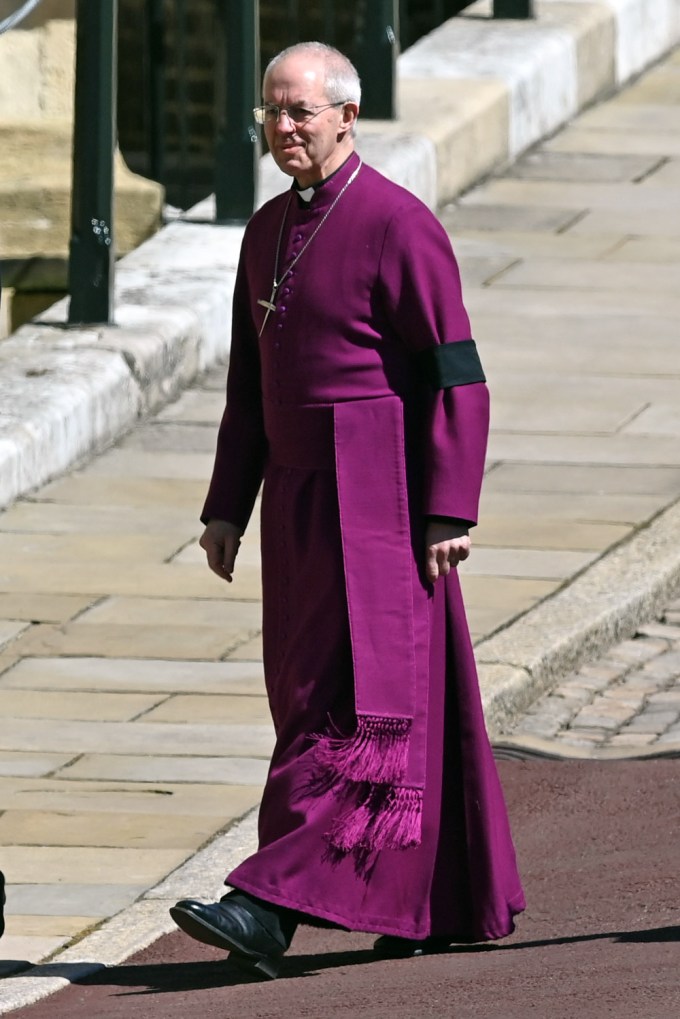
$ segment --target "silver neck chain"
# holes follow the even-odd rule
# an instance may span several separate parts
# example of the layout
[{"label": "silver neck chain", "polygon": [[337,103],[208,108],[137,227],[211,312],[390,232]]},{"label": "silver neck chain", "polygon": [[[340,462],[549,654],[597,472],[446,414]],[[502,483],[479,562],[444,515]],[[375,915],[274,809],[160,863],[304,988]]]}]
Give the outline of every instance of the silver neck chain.
[{"label": "silver neck chain", "polygon": [[279,279],[277,279],[279,264],[280,252],[284,229],[290,204],[293,196],[293,191],[290,192],[280,227],[277,243],[273,280],[273,296],[290,273],[316,236],[347,189],[355,180],[362,166],[361,158],[358,165],[331,204],[311,235],[302,248],[292,260]]}]

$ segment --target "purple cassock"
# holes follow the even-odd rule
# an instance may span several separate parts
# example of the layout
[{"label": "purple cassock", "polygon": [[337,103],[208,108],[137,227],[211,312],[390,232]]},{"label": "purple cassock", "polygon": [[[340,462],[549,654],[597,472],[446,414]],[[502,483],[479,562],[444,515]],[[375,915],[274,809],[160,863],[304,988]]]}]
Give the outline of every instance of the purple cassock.
[{"label": "purple cassock", "polygon": [[[293,189],[268,202],[247,225],[236,283],[227,405],[220,429],[214,473],[202,518],[227,520],[245,529],[262,481],[263,632],[265,680],[276,732],[276,744],[261,806],[259,849],[227,877],[227,884],[320,922],[409,938],[494,939],[508,934],[524,904],[503,797],[484,724],[474,660],[456,570],[431,585],[423,574],[425,523],[430,516],[476,521],[488,426],[488,394],[474,351],[456,263],[447,236],[431,212],[410,193],[385,179],[354,155],[305,202]],[[271,306],[272,280],[284,277]]]}]

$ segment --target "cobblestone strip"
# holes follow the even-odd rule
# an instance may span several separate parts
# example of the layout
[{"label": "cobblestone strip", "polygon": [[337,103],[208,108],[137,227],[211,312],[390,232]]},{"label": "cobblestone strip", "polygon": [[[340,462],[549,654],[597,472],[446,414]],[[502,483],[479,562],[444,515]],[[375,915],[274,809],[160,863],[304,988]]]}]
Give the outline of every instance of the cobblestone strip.
[{"label": "cobblestone strip", "polygon": [[680,598],[670,603],[659,620],[641,627],[633,638],[618,644],[598,660],[567,676],[554,690],[540,698],[516,724],[504,734],[520,740],[524,737],[554,740],[559,750],[574,747],[589,749],[619,748],[623,754],[644,748],[664,750],[680,747]]}]

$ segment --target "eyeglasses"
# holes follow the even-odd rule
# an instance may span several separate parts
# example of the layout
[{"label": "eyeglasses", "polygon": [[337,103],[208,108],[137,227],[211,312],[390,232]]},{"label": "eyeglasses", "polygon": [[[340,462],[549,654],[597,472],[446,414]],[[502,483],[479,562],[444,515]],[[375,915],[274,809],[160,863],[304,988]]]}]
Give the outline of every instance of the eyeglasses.
[{"label": "eyeglasses", "polygon": [[288,107],[268,103],[253,109],[255,122],[259,125],[263,125],[267,123],[278,123],[279,118],[284,111],[292,123],[299,125],[313,118],[321,111],[325,109],[343,106],[348,101],[340,101],[308,108],[298,105],[292,105]]}]

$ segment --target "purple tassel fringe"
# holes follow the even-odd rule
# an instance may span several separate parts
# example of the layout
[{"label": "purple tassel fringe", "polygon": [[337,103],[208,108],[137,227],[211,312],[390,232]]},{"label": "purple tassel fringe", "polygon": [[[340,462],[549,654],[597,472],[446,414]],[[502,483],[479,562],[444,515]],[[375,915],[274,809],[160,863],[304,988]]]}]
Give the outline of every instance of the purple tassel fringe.
[{"label": "purple tassel fringe", "polygon": [[412,724],[411,719],[358,715],[356,732],[350,737],[319,736],[315,754],[316,763],[321,769],[330,771],[343,780],[356,783],[363,782],[379,785],[394,785],[399,783],[404,775],[407,763],[409,739]]},{"label": "purple tassel fringe", "polygon": [[406,771],[412,722],[409,718],[391,718],[359,714],[355,733],[348,737],[319,736],[313,757],[317,774],[314,784],[320,793],[332,789],[337,793],[354,797],[355,805],[336,819],[326,837],[331,846],[344,853],[360,850],[404,849],[420,845],[423,790],[401,786]]},{"label": "purple tassel fringe", "polygon": [[374,792],[363,802],[337,819],[327,837],[333,847],[343,852],[349,852],[356,849],[366,849],[370,851],[379,851],[385,849],[406,849],[420,845],[423,801],[422,791],[414,788],[399,787],[379,796]]}]

